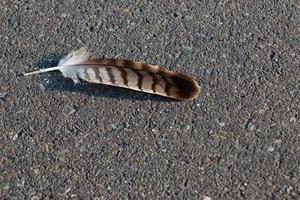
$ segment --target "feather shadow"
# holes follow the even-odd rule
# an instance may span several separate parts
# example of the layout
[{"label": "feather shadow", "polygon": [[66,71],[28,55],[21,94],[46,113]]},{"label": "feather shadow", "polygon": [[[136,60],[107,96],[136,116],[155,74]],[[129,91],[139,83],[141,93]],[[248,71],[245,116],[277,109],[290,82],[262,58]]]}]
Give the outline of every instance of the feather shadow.
[{"label": "feather shadow", "polygon": [[[88,96],[100,97],[118,99],[126,99],[139,101],[143,101],[150,100],[164,102],[173,102],[177,100],[170,99],[163,97],[135,91],[129,89],[99,84],[95,84],[83,82],[79,84],[74,84],[72,80],[63,77],[61,73],[56,71],[56,72],[47,73],[49,77],[47,82],[44,86],[46,91],[50,91],[69,92],[80,93],[84,94]],[[44,57],[34,65],[37,68],[46,68],[56,66],[59,62],[63,55],[64,54],[51,54]],[[47,76],[46,74],[41,76]]]}]

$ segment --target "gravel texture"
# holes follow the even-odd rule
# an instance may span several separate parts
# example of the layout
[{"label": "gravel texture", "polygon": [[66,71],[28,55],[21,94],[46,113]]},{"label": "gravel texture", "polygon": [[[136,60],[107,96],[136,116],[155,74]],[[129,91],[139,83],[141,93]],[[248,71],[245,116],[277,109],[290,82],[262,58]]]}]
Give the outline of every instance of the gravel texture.
[{"label": "gravel texture", "polygon": [[[261,1],[247,0],[234,1],[228,0],[172,0],[168,1],[138,0],[100,1],[0,0],[0,7],[0,84],[0,199],[227,199],[298,199],[300,195],[300,47],[300,3],[296,0],[265,0]],[[57,72],[29,77],[21,76],[24,72],[55,65],[64,54],[86,45],[96,57],[117,57],[137,60],[160,65],[191,75],[199,81],[202,91],[200,98],[190,102],[178,102],[142,93],[104,86],[75,85]]]}]

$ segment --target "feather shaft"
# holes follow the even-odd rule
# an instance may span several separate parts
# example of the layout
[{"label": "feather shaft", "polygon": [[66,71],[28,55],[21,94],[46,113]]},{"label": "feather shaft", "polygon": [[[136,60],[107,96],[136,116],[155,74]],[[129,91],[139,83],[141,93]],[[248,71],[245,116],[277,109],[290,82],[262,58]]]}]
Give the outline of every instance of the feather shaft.
[{"label": "feather shaft", "polygon": [[37,74],[46,73],[47,72],[59,70],[61,67],[62,66],[56,66],[54,67],[47,68],[45,69],[41,69],[34,71],[26,73],[24,73],[24,76],[27,76]]}]

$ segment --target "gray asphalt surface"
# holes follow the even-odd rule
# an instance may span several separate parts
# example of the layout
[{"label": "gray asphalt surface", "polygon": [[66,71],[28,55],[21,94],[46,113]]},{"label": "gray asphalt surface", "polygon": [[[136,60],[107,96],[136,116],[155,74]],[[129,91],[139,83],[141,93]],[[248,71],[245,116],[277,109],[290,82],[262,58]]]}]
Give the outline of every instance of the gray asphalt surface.
[{"label": "gray asphalt surface", "polygon": [[[300,144],[299,140],[300,82],[300,2],[291,0],[279,1],[272,0],[256,1],[199,1],[195,0],[171,1],[122,0],[118,1],[44,1],[0,0],[0,40],[1,44],[0,55],[0,132],[0,195],[1,199],[203,199],[298,199],[300,194]],[[117,57],[131,59],[159,65],[191,75],[199,81],[202,91],[200,97],[190,102],[179,102],[123,89],[101,86],[75,85],[57,72],[29,77],[21,76],[24,72],[55,65],[63,55],[86,45],[96,57]]]}]

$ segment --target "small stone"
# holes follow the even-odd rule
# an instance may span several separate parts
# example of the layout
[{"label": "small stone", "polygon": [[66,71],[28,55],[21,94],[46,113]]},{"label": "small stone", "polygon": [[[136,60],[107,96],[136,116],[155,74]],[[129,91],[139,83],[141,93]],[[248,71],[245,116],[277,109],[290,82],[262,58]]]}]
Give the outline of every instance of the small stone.
[{"label": "small stone", "polygon": [[248,130],[253,131],[254,129],[254,125],[251,123],[249,123],[247,127]]},{"label": "small stone", "polygon": [[289,121],[292,123],[295,123],[297,120],[295,117],[292,117],[292,119],[291,117]]},{"label": "small stone", "polygon": [[115,130],[116,128],[117,130],[117,126],[115,124],[111,124],[110,127]]},{"label": "small stone", "polygon": [[33,172],[36,174],[40,174],[40,170],[38,168],[34,168],[36,169],[33,169]]},{"label": "small stone", "polygon": [[288,92],[290,93],[289,94],[292,96],[294,96],[297,91],[298,90],[292,90]]},{"label": "small stone", "polygon": [[182,48],[189,51],[193,49],[192,48],[191,46],[187,46],[183,45]]},{"label": "small stone", "polygon": [[293,187],[291,186],[287,188],[287,191],[289,194],[293,192]]},{"label": "small stone", "polygon": [[208,196],[205,196],[204,194],[203,199],[204,200],[211,200],[212,198]]},{"label": "small stone", "polygon": [[269,147],[268,150],[270,152],[272,152],[276,149],[273,147]]},{"label": "small stone", "polygon": [[127,122],[125,122],[125,128],[129,128],[130,126],[131,125]]},{"label": "small stone", "polygon": [[261,115],[265,114],[265,110],[263,109],[259,109],[258,113]]},{"label": "small stone", "polygon": [[31,200],[37,200],[41,199],[37,196],[35,195],[31,197]]},{"label": "small stone", "polygon": [[25,183],[25,180],[19,180],[17,183],[18,188],[19,187],[23,187]]},{"label": "small stone", "polygon": [[183,127],[182,131],[188,131],[190,128],[190,126],[188,125],[184,127]]},{"label": "small stone", "polygon": [[216,59],[215,58],[211,58],[209,61],[209,62],[214,63],[216,63]]},{"label": "small stone", "polygon": [[29,126],[29,130],[33,133],[37,132],[36,131],[30,124]]},{"label": "small stone", "polygon": [[44,78],[44,82],[45,80],[46,84],[49,84],[50,83],[50,79],[48,78]]},{"label": "small stone", "polygon": [[45,90],[45,86],[44,85],[40,83],[39,85],[39,89],[43,91]]},{"label": "small stone", "polygon": [[71,190],[71,188],[68,188],[65,190],[65,194],[69,193]]},{"label": "small stone", "polygon": [[223,127],[227,124],[225,122],[221,122],[218,124],[222,127]]},{"label": "small stone", "polygon": [[15,135],[14,133],[14,136],[12,138],[13,141],[17,140],[17,139],[19,135],[17,132]]},{"label": "small stone", "polygon": [[3,190],[9,190],[10,188],[9,184],[6,184],[3,188]]},{"label": "small stone", "polygon": [[277,139],[279,140],[275,140],[275,144],[281,145],[282,141],[281,139]]},{"label": "small stone", "polygon": [[184,18],[188,20],[192,20],[193,18],[193,16],[188,15],[187,14]]},{"label": "small stone", "polygon": [[222,57],[223,58],[227,58],[227,55],[226,54],[222,54],[221,58]]},{"label": "small stone", "polygon": [[274,161],[277,166],[279,166],[280,162],[280,157],[281,157],[279,152],[278,152],[275,154]]},{"label": "small stone", "polygon": [[154,133],[157,133],[158,132],[158,128],[156,127],[154,128],[153,128],[150,130]]},{"label": "small stone", "polygon": [[162,145],[163,145],[164,141],[164,139],[161,139],[157,140],[157,143],[158,147]]},{"label": "small stone", "polygon": [[45,88],[43,84],[39,84],[39,89],[43,91],[45,90]]},{"label": "small stone", "polygon": [[65,18],[67,17],[67,14],[64,13],[59,16],[64,19]]},{"label": "small stone", "polygon": [[7,93],[3,92],[1,92],[0,95],[0,99],[5,99],[5,98],[7,95]]},{"label": "small stone", "polygon": [[253,118],[249,118],[251,119],[248,119],[245,125],[245,129],[251,131],[255,130],[254,129],[254,125],[255,119]]},{"label": "small stone", "polygon": [[210,67],[209,69],[206,69],[206,73],[207,75],[211,75],[213,71]]},{"label": "small stone", "polygon": [[71,115],[73,114],[78,110],[74,107],[70,107],[70,109],[68,113],[68,115]]}]

